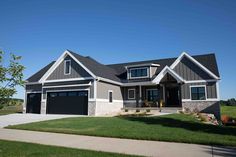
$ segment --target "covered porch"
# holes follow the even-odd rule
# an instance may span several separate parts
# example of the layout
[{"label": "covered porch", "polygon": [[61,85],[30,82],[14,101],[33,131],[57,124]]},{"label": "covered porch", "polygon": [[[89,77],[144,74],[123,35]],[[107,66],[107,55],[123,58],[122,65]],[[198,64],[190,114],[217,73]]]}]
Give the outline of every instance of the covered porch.
[{"label": "covered porch", "polygon": [[152,82],[148,84],[138,85],[131,87],[126,87],[126,92],[124,92],[127,96],[125,101],[124,102],[124,108],[129,108],[129,109],[133,108],[137,109],[138,108],[149,108],[153,109],[158,108],[162,105],[162,107],[169,108],[181,108],[182,104],[181,87],[183,83],[183,80],[174,74],[173,70],[166,68],[165,71],[161,72]]}]

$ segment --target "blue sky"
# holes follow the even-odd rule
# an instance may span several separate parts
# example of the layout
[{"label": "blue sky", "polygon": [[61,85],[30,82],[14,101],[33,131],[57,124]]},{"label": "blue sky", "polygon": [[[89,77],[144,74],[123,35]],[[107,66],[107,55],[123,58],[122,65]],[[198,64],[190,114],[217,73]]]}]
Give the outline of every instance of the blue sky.
[{"label": "blue sky", "polygon": [[[161,1],[153,0],[88,0],[84,1],[74,0],[46,0],[6,0],[0,2],[0,48],[6,52],[12,52],[23,57],[22,63],[27,67],[24,73],[26,78],[53,60],[56,60],[65,49],[70,49],[84,55],[88,55],[103,63],[114,63],[173,57],[179,56],[181,52],[185,51],[192,55],[199,54],[210,53],[214,52],[216,55],[221,76],[220,90],[222,99],[236,97],[236,67],[235,63],[236,59],[236,0],[180,0],[176,1],[172,0],[165,0]],[[18,88],[18,92],[15,97],[24,98],[23,88]]]}]

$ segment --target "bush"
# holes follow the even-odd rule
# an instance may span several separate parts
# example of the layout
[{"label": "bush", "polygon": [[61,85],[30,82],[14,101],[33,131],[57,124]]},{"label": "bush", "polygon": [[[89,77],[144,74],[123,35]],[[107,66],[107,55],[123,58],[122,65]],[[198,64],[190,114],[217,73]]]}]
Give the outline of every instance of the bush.
[{"label": "bush", "polygon": [[138,109],[136,109],[136,112],[140,112],[140,110]]},{"label": "bush", "polygon": [[4,106],[5,105],[0,105],[0,109],[2,109]]},{"label": "bush", "polygon": [[125,109],[125,112],[128,112],[128,109]]},{"label": "bush", "polygon": [[226,115],[222,115],[221,118],[222,123],[225,124],[229,123],[231,120],[231,118],[230,117]]},{"label": "bush", "polygon": [[146,112],[150,112],[150,109],[146,109]]}]

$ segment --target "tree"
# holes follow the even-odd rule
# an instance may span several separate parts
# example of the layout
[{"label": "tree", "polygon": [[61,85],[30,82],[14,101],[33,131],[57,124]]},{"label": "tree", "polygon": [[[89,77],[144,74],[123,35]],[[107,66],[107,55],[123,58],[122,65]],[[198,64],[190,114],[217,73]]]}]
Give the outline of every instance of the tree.
[{"label": "tree", "polygon": [[17,56],[11,53],[10,56],[9,64],[8,65],[4,65],[4,59],[3,61],[4,56],[4,52],[0,50],[0,104],[4,104],[8,102],[6,101],[9,101],[9,98],[13,96],[17,91],[16,90],[16,86],[22,86],[24,85],[23,76],[23,72],[25,68],[23,65],[21,65],[19,61],[20,61],[22,57],[21,56]]}]

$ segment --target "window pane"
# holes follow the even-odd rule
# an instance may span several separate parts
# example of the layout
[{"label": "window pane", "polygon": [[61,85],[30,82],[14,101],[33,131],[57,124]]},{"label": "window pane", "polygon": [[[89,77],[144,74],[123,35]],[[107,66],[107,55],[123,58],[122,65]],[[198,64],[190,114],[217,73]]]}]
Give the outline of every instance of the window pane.
[{"label": "window pane", "polygon": [[68,96],[77,96],[77,92],[70,92],[69,91]]},{"label": "window pane", "polygon": [[199,100],[205,100],[206,98],[205,97],[205,93],[199,93]]},{"label": "window pane", "polygon": [[142,77],[147,76],[147,68],[144,68],[140,69],[132,69],[130,70],[131,76],[132,77]]},{"label": "window pane", "polygon": [[56,97],[57,95],[57,93],[50,93],[50,97]]},{"label": "window pane", "polygon": [[133,99],[135,98],[135,90],[128,90],[128,98]]},{"label": "window pane", "polygon": [[109,102],[112,102],[112,92],[109,92]]},{"label": "window pane", "polygon": [[205,100],[206,99],[205,92],[205,87],[191,87],[191,99],[194,100]]},{"label": "window pane", "polygon": [[203,87],[198,87],[198,92],[201,93],[205,93],[205,88]]},{"label": "window pane", "polygon": [[191,87],[191,92],[194,93],[198,93],[198,88],[196,87]]},{"label": "window pane", "polygon": [[198,94],[196,93],[192,93],[191,97],[192,95],[192,100],[198,100]]},{"label": "window pane", "polygon": [[86,91],[82,92],[80,92],[82,91],[78,92],[78,96],[87,96],[88,95]]},{"label": "window pane", "polygon": [[69,61],[65,61],[65,74],[69,74],[70,72],[70,66],[71,62]]},{"label": "window pane", "polygon": [[150,101],[157,101],[158,97],[158,91],[156,90],[147,90],[147,100]]},{"label": "window pane", "polygon": [[67,95],[66,92],[62,92],[57,95],[61,96],[66,96]]}]

